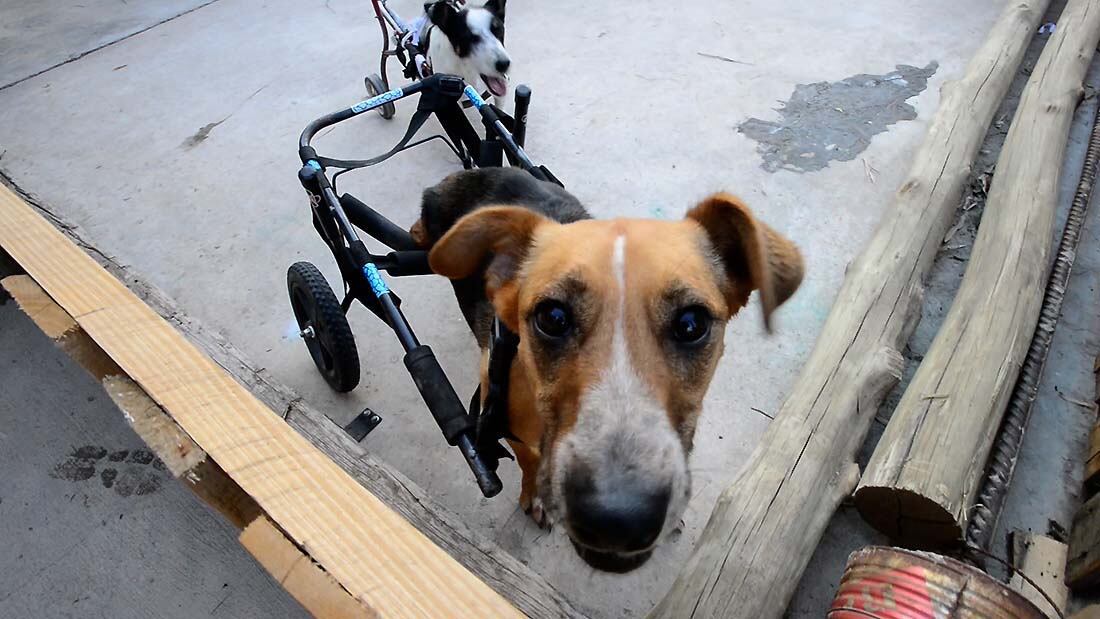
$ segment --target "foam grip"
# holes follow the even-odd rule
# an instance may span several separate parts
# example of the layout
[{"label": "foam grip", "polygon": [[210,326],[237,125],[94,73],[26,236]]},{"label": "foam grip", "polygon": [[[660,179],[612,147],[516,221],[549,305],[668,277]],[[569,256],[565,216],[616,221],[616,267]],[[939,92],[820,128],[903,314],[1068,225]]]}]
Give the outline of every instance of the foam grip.
[{"label": "foam grip", "polygon": [[392,249],[399,250],[412,250],[418,248],[410,234],[352,195],[346,193],[339,197],[340,203],[349,219],[354,225]]},{"label": "foam grip", "polygon": [[420,394],[440,428],[449,445],[456,445],[460,436],[474,430],[474,424],[429,346],[421,345],[408,351],[404,358],[404,362]]},{"label": "foam grip", "polygon": [[428,259],[429,251],[416,250],[414,251],[402,251],[389,253],[386,257],[388,266],[384,269],[393,276],[404,276],[427,275],[433,274]]}]

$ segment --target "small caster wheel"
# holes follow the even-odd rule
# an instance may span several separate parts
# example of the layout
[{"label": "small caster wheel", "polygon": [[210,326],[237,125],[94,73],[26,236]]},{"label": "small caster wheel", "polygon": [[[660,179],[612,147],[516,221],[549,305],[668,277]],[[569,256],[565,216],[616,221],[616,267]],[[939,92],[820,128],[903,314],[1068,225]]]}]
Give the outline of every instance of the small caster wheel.
[{"label": "small caster wheel", "polygon": [[317,368],[331,388],[340,393],[352,391],[360,380],[360,363],[353,335],[339,301],[318,269],[310,262],[297,262],[289,268],[287,276],[288,290],[293,311],[303,339]]},{"label": "small caster wheel", "polygon": [[[369,74],[364,80],[367,92],[370,97],[376,96],[386,92],[379,74]],[[395,114],[395,105],[391,102],[387,102],[376,109],[383,119],[389,120],[393,118]]]}]

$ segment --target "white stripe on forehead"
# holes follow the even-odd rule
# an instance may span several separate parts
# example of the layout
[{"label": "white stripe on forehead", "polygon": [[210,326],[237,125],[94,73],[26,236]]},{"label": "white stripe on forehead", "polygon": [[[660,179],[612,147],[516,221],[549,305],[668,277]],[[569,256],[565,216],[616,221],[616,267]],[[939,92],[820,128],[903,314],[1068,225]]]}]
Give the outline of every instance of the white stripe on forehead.
[{"label": "white stripe on forehead", "polygon": [[615,239],[612,261],[612,272],[614,273],[619,286],[620,299],[625,301],[625,235],[620,235]]},{"label": "white stripe on forehead", "polygon": [[625,249],[625,235],[620,235],[615,239],[612,255],[612,272],[618,285],[617,296],[618,301],[617,314],[613,327],[611,357],[603,380],[614,391],[619,392],[617,397],[627,397],[633,392],[638,392],[644,389],[640,380],[631,363],[627,346],[625,325],[626,317]]},{"label": "white stripe on forehead", "polygon": [[[612,256],[612,271],[618,285],[618,314],[616,318],[613,334],[612,355],[611,367],[619,367],[625,370],[630,366],[625,339],[626,301],[625,266],[625,235],[618,235],[615,240]],[[629,371],[633,374],[633,367]]]}]

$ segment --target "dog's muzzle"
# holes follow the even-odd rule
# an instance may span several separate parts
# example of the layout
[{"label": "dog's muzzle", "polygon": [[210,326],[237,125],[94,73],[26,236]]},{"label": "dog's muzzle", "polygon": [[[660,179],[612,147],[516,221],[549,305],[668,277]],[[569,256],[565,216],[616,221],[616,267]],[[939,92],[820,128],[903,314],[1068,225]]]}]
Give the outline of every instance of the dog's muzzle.
[{"label": "dog's muzzle", "polygon": [[585,466],[579,466],[568,472],[564,485],[565,523],[568,534],[581,558],[597,569],[614,572],[626,572],[638,567],[648,559],[663,529],[668,513],[672,491],[670,486],[630,472],[608,476],[597,480]]}]

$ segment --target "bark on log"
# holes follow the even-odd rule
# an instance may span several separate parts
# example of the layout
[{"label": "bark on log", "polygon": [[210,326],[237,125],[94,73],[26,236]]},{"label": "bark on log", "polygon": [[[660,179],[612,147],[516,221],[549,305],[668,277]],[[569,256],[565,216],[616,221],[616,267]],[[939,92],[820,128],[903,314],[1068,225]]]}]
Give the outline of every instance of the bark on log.
[{"label": "bark on log", "polygon": [[1100,36],[1100,0],[1070,0],[1026,85],[998,162],[996,174],[967,269],[948,315],[897,407],[869,463],[856,494],[856,504],[868,523],[908,546],[932,548],[961,540],[995,435],[1038,320],[1050,263],[1059,178],[1074,110],[1082,94],[1082,82]]},{"label": "bark on log", "polygon": [[[1090,497],[1095,494],[1100,493],[1100,419],[1098,419],[1090,434],[1085,460],[1085,468],[1083,484],[1086,498]],[[1093,400],[1094,404],[1093,409],[1094,414],[1100,411],[1100,355],[1094,362],[1093,370],[1096,379]]]},{"label": "bark on log", "polygon": [[[1084,487],[1088,496],[1100,491],[1100,422],[1091,431],[1086,455],[1084,479]],[[1098,393],[1097,404],[1100,404],[1100,393]]]},{"label": "bark on log", "polygon": [[973,160],[1049,0],[1014,2],[1007,7],[959,80],[942,87],[942,100],[909,175],[868,246],[851,267],[806,366],[745,469],[719,499],[690,560],[652,617],[777,617],[782,614],[828,522],[840,501],[851,492],[859,476],[854,459],[883,397],[899,381],[903,361],[899,351],[919,319],[921,285],[930,268],[960,200]]},{"label": "bark on log", "polygon": [[1066,581],[1070,587],[1083,592],[1100,584],[1100,494],[1093,497],[1082,505],[1075,515],[1071,530],[1068,552],[1068,562],[1066,570]]}]

